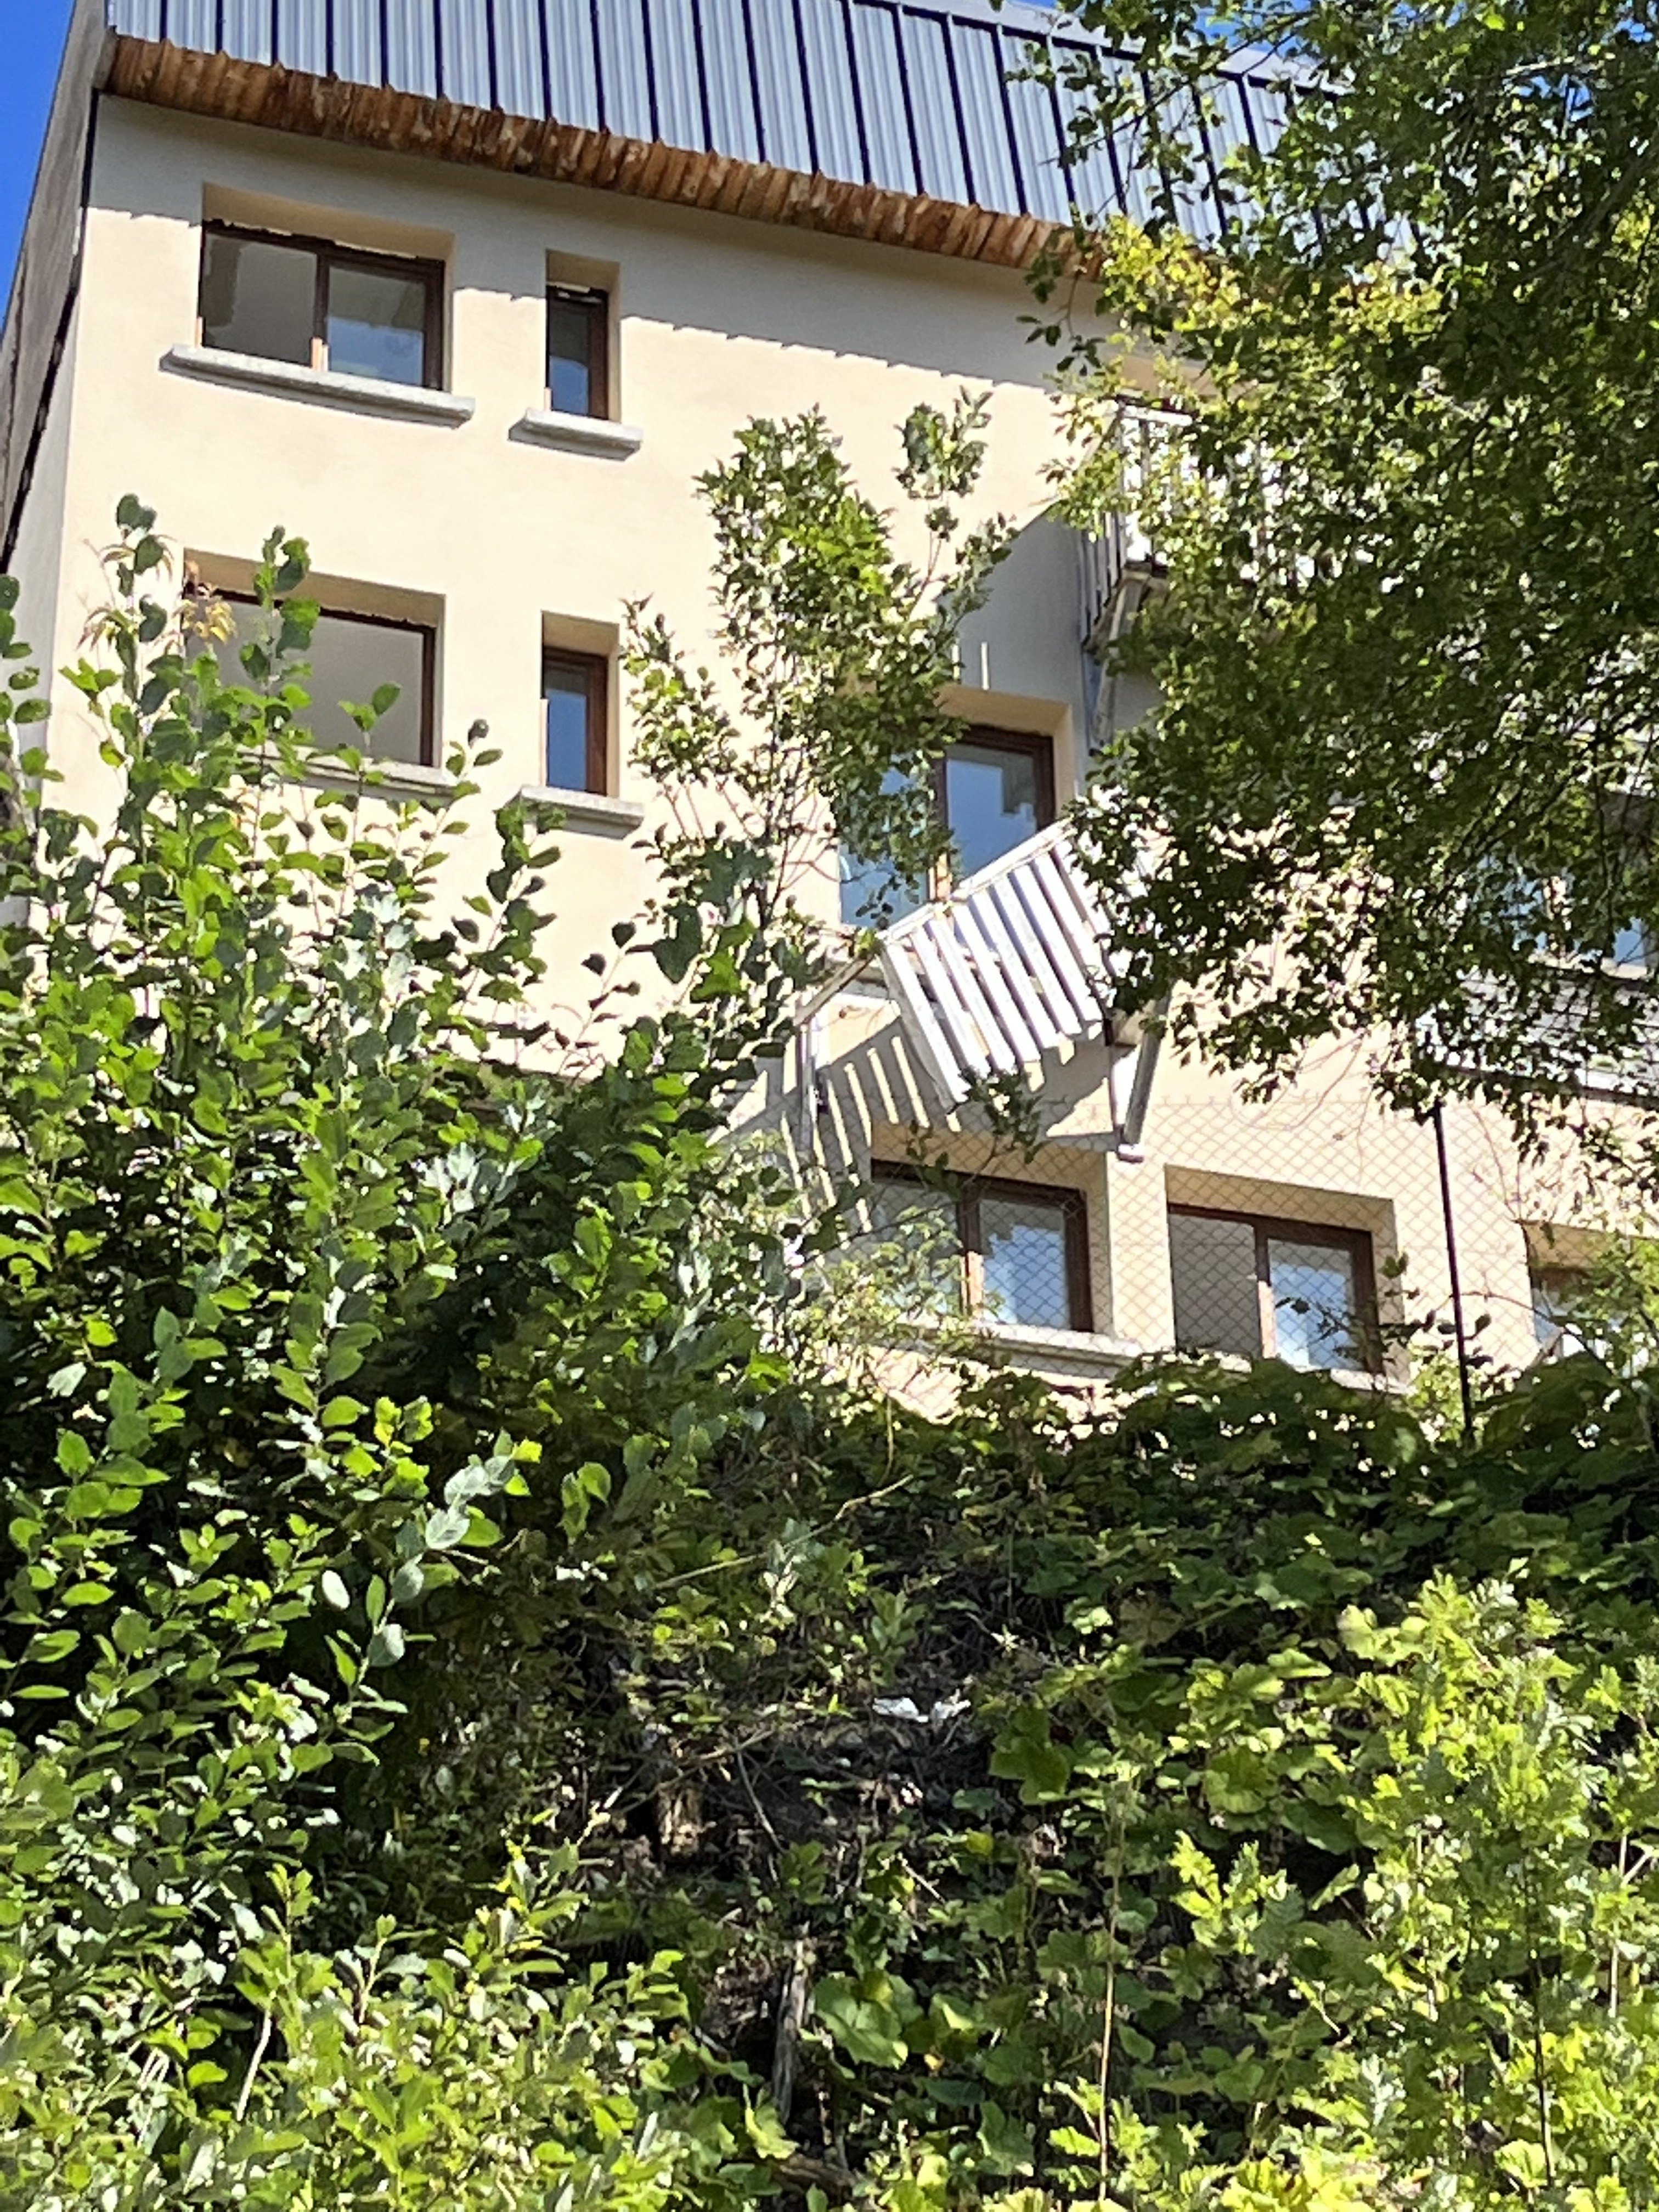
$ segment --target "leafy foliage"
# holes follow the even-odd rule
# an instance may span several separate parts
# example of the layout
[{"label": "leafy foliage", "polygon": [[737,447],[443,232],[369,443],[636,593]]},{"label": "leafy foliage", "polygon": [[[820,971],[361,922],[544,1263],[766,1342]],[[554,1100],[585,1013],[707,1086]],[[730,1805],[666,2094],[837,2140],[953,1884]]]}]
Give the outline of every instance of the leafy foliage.
[{"label": "leafy foliage", "polygon": [[[1600,3],[1370,9],[1251,0],[1217,10],[1177,0],[1093,0],[1071,11],[1108,40],[1078,103],[1079,137],[1133,128],[1165,182],[1146,227],[1080,228],[1078,245],[1102,271],[1098,304],[1156,359],[1158,386],[1187,416],[1181,465],[1154,471],[1146,514],[1169,564],[1169,586],[1119,651],[1158,683],[1159,710],[1121,734],[1097,806],[1103,885],[1114,896],[1129,850],[1157,855],[1129,901],[1141,992],[1178,994],[1177,1025],[1230,1065],[1279,1072],[1331,1028],[1376,1035],[1385,1081],[1413,1103],[1451,1086],[1495,1091],[1524,1119],[1582,1082],[1585,1061],[1650,1049],[1648,1000],[1629,980],[1659,923],[1650,784],[1658,574],[1644,492],[1656,473],[1655,75],[1643,12]],[[1216,185],[1228,228],[1200,247],[1176,226],[1183,198],[1211,185],[1217,70],[1249,54],[1287,94],[1283,135],[1222,159]],[[1123,370],[1097,349],[1080,386],[1074,512],[1124,503],[1112,402]]]},{"label": "leafy foliage", "polygon": [[[106,729],[114,811],[102,831],[44,804],[40,756],[11,755],[0,999],[0,1457],[5,1561],[0,1709],[0,2202],[76,2212],[191,2206],[726,2207],[854,2198],[885,2207],[1559,2205],[1636,2205],[1654,2191],[1656,1453],[1645,1371],[1566,1359],[1492,1402],[1476,1445],[1443,1442],[1401,1403],[1284,1370],[1148,1369],[1109,1419],[1077,1424],[1014,1377],[981,1377],[949,1421],[930,1424],[800,1355],[799,1253],[816,1227],[764,1164],[723,1140],[724,1104],[811,967],[786,930],[778,979],[759,963],[754,907],[733,984],[714,928],[678,970],[683,901],[712,912],[708,874],[671,875],[644,948],[679,996],[627,1019],[613,1054],[554,1046],[532,1019],[545,850],[508,807],[486,890],[448,913],[447,811],[391,804],[368,754],[320,763],[305,735],[303,548],[273,538],[259,579],[274,631],[225,677],[196,603],[163,592],[166,551],[136,501],[125,508],[106,658],[77,678]],[[833,796],[836,684],[804,726]]]}]

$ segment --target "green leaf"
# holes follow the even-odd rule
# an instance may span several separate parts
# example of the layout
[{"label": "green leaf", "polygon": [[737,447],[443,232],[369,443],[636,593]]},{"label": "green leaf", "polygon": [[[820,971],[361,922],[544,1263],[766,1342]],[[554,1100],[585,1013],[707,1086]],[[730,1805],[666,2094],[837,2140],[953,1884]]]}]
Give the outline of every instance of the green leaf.
[{"label": "green leaf", "polygon": [[919,2012],[905,1985],[876,1972],[854,1982],[841,1976],[825,1976],[816,1984],[811,1996],[814,2014],[838,2045],[855,2062],[890,2069],[904,2065],[908,2053],[904,2032],[907,2019],[917,2018]]}]

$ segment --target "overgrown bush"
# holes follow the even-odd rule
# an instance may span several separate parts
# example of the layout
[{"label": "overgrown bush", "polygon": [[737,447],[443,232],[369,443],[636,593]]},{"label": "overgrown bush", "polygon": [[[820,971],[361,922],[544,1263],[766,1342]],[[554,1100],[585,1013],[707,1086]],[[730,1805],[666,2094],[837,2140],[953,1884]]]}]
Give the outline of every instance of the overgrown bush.
[{"label": "overgrown bush", "polygon": [[[102,658],[78,679],[105,725],[114,805],[103,830],[52,811],[25,744],[34,693],[3,595],[0,647],[13,659],[0,1005],[0,1453],[6,1593],[0,1714],[0,2202],[21,2207],[621,2208],[855,2199],[908,2212],[949,2205],[1637,2207],[1659,2190],[1654,2004],[1656,1463],[1646,1377],[1566,1360],[1495,1399],[1472,1446],[1429,1432],[1403,1404],[1280,1369],[1149,1368],[1109,1419],[1079,1427],[1017,1377],[987,1376],[938,1424],[835,1381],[800,1357],[801,1251],[827,1232],[765,1162],[722,1142],[726,1104],[813,969],[776,887],[799,813],[763,789],[740,835],[676,848],[641,941],[678,995],[651,1014],[601,981],[615,1050],[570,1057],[531,1019],[549,849],[511,808],[485,894],[448,914],[446,810],[391,806],[365,763],[320,763],[305,738],[303,549],[273,539],[261,577],[270,631],[226,681],[196,603],[173,598],[151,516],[128,505]],[[815,774],[875,809],[885,769],[805,624],[789,694],[746,702],[823,750]],[[786,526],[744,590],[749,615],[843,543]],[[938,745],[916,655],[948,648],[948,621],[892,653],[906,744]],[[936,623],[853,507],[847,522],[892,623]],[[665,773],[682,681],[672,641],[641,633]],[[821,518],[823,432],[797,426],[780,449]],[[728,516],[753,512],[755,477],[737,471]]]}]

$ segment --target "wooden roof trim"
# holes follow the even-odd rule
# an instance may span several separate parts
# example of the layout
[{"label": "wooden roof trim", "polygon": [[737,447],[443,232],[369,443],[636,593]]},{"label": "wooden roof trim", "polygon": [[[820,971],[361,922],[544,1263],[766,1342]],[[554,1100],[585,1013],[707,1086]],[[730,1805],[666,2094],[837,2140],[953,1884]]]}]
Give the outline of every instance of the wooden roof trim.
[{"label": "wooden roof trim", "polygon": [[759,163],[428,98],[125,36],[116,37],[105,83],[109,92],[150,105],[305,136],[623,192],[639,198],[1017,269],[1026,268],[1054,230],[1042,217],[1003,213]]}]

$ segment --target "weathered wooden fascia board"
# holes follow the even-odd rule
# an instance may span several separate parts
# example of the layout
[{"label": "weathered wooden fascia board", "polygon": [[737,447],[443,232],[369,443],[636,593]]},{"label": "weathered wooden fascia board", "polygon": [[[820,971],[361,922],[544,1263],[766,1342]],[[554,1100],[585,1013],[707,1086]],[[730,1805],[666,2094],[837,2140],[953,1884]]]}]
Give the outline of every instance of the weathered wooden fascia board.
[{"label": "weathered wooden fascia board", "polygon": [[117,95],[178,111],[332,141],[627,193],[634,197],[1016,269],[1024,268],[1056,232],[1046,219],[996,211],[704,152],[329,78],[128,36],[117,36],[109,60],[107,89]]}]

